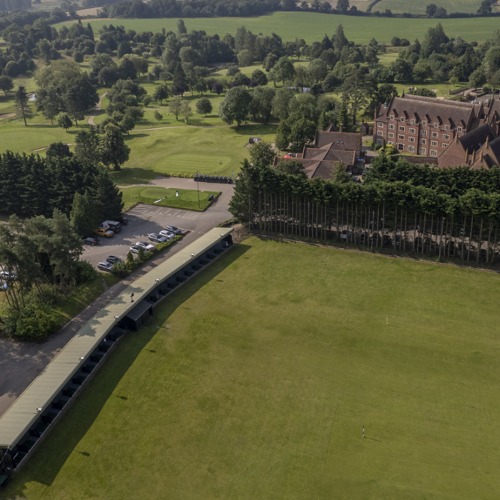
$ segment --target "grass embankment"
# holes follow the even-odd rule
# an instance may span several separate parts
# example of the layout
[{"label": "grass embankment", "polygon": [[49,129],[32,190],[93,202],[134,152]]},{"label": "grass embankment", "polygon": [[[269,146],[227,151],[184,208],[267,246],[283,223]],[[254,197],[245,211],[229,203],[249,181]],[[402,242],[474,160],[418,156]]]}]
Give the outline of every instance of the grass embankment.
[{"label": "grass embankment", "polygon": [[[422,19],[348,16],[317,13],[285,12],[276,12],[269,15],[244,18],[184,18],[188,30],[204,30],[208,35],[219,34],[222,38],[225,33],[235,34],[239,27],[244,26],[256,34],[271,35],[275,33],[285,41],[293,41],[296,37],[305,39],[308,44],[322,40],[325,34],[332,35],[338,24],[342,24],[347,38],[357,43],[366,44],[374,37],[379,43],[389,44],[393,37],[408,38],[412,43],[416,37],[422,41],[429,27],[435,27],[437,23],[441,23],[447,35],[452,38],[459,34],[468,41],[482,42],[492,37],[498,26],[497,18]],[[162,18],[160,19],[119,19],[115,20],[103,19],[89,21],[96,35],[103,25],[116,24],[138,32],[145,31],[159,32],[164,28],[168,31],[177,32],[177,18]],[[53,25],[57,29],[69,23]],[[378,3],[373,10],[382,10]],[[471,4],[466,0],[460,0],[464,3]]]},{"label": "grass embankment", "polygon": [[[198,190],[176,189],[157,187],[152,187],[136,186],[120,190],[123,194],[124,208],[125,211],[135,204],[139,203],[183,209],[202,211],[206,209],[211,203],[208,199],[210,195],[217,196],[220,192],[210,191],[199,191],[199,204],[198,201]],[[157,203],[154,202],[162,199]]]},{"label": "grass embankment", "polygon": [[[425,2],[415,2],[411,0],[382,0],[373,7],[373,11],[377,10],[384,13],[387,8],[394,13],[409,13],[422,15],[426,15],[426,8],[428,4]],[[445,8],[448,14],[456,12],[476,14],[483,0],[437,0],[433,2],[437,7],[441,7]],[[493,3],[492,8],[493,12],[498,12],[498,6]]]},{"label": "grass embankment", "polygon": [[127,335],[109,360],[4,493],[4,498],[99,499],[145,498],[194,499],[341,499],[395,498],[404,500],[495,498],[499,490],[500,444],[498,390],[500,379],[497,298],[500,292],[500,277],[494,274],[304,245],[261,241],[254,237],[242,243],[172,295],[138,334]]},{"label": "grass embankment", "polygon": [[[103,283],[103,279],[109,288],[120,280],[113,275],[108,273],[98,273],[98,276],[90,282],[78,286],[66,297],[62,298],[55,308],[55,310],[58,314],[58,328],[62,327],[100,296],[105,290]],[[8,305],[5,293],[0,291],[0,317],[7,317]]]}]

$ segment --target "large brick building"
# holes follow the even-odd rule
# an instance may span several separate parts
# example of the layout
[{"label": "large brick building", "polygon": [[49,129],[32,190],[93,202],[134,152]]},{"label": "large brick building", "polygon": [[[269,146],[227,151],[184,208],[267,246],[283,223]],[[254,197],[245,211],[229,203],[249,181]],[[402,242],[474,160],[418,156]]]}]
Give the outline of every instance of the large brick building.
[{"label": "large brick building", "polygon": [[477,125],[482,111],[482,104],[468,103],[440,100],[433,98],[404,94],[402,97],[393,97],[390,102],[379,106],[375,112],[374,125],[374,141],[380,144],[385,140],[388,144],[394,145],[398,151],[432,157],[439,157],[441,153],[453,140],[456,136],[460,137],[464,135]]},{"label": "large brick building", "polygon": [[393,145],[400,152],[426,157],[440,168],[468,165],[474,168],[490,168],[494,165],[499,165],[500,155],[498,138],[500,134],[500,101],[493,99],[487,103],[481,102],[466,103],[404,94],[402,97],[393,97],[390,102],[379,106],[375,113],[373,140],[380,144],[384,142]]}]

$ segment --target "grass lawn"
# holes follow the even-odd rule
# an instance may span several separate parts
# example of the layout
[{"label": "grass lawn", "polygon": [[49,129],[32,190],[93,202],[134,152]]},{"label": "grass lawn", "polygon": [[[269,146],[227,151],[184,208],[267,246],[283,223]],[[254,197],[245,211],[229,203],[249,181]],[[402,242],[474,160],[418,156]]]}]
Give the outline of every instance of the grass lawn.
[{"label": "grass lawn", "polygon": [[239,245],[179,290],[156,311],[148,326],[126,336],[108,361],[4,493],[4,498],[99,499],[147,498],[190,499],[399,499],[495,499],[499,491],[500,443],[498,389],[500,381],[497,298],[500,291],[500,277],[494,274],[304,245],[261,241],[253,237]]},{"label": "grass lawn", "polygon": [[[373,11],[378,10],[383,13],[387,8],[394,13],[408,13],[425,15],[427,4],[415,2],[411,0],[383,0],[374,6]],[[448,13],[458,12],[465,13],[476,13],[481,4],[481,0],[437,0],[433,3],[438,7],[442,7],[446,9]],[[498,7],[493,4],[492,7],[493,12],[498,12]]]},{"label": "grass lawn", "polygon": [[[498,27],[497,18],[421,19],[395,18],[377,18],[314,13],[286,12],[276,12],[269,15],[244,18],[189,18],[184,20],[188,30],[204,30],[208,35],[218,34],[222,37],[227,33],[235,34],[238,27],[244,26],[256,34],[270,35],[275,32],[285,41],[293,41],[296,37],[305,39],[308,44],[322,40],[325,34],[332,35],[338,24],[342,24],[347,38],[357,43],[366,44],[374,37],[379,43],[389,44],[394,36],[408,38],[413,42],[416,37],[422,42],[429,27],[434,27],[440,22],[448,36],[452,38],[459,34],[468,41],[484,42],[487,38],[491,38]],[[163,27],[168,31],[176,32],[177,18],[165,18],[161,19],[118,19],[111,22],[116,25],[121,25],[128,29],[133,29],[138,32],[145,31],[159,32]],[[96,35],[102,26],[111,24],[109,19],[89,21]],[[472,5],[469,0],[459,0],[464,4]],[[373,10],[383,10],[378,3]],[[53,25],[57,29],[68,23]],[[481,0],[473,0],[474,5]],[[421,4],[424,9],[426,4]]]},{"label": "grass lawn", "polygon": [[[180,173],[180,165],[186,168],[188,173],[193,173],[198,170],[206,174],[231,176],[233,171],[238,174],[242,160],[248,157],[248,150],[245,146],[248,142],[249,137],[261,137],[264,141],[273,142],[275,138],[276,126],[249,125],[237,127],[198,128],[181,127],[177,128],[147,131],[135,130],[125,137],[126,143],[131,149],[130,158],[121,171],[112,173],[116,185],[127,185],[142,182],[148,182],[159,175]],[[219,158],[223,161],[222,166],[218,162]]]},{"label": "grass lawn", "polygon": [[[124,210],[128,210],[133,205],[139,202],[146,204],[193,210],[203,210],[208,207],[210,203],[208,199],[212,193],[215,197],[220,192],[212,191],[204,191],[200,190],[199,197],[200,203],[198,206],[198,194],[197,190],[175,189],[170,189],[159,187],[150,187],[139,186],[122,189],[124,205]],[[157,203],[153,203],[160,199],[162,200]],[[180,195],[176,198],[176,192]],[[196,186],[194,180],[192,185]]]}]

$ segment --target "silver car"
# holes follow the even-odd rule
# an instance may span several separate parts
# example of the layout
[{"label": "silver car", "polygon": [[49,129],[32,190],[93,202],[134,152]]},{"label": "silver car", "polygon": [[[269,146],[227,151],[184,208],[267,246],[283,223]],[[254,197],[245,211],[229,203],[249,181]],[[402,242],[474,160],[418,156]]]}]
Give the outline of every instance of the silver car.
[{"label": "silver car", "polygon": [[167,240],[167,238],[160,234],[160,235],[156,233],[152,233],[148,235],[148,238],[152,241],[160,243],[168,241]]},{"label": "silver car", "polygon": [[137,242],[136,245],[139,246],[143,247],[144,251],[150,251],[154,249],[155,248],[154,245],[148,244],[147,242],[141,241],[139,242]]},{"label": "silver car", "polygon": [[159,234],[167,240],[173,239],[175,238],[175,234],[167,230],[161,230]]}]

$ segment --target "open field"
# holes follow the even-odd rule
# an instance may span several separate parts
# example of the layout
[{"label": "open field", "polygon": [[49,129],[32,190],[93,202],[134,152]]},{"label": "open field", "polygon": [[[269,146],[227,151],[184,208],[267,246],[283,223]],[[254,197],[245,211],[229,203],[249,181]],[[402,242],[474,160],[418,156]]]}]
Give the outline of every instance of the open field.
[{"label": "open field", "polygon": [[[122,189],[124,205],[124,211],[126,211],[134,204],[139,203],[191,210],[204,210],[210,203],[208,199],[211,194],[215,197],[220,192],[212,191],[202,191],[200,188],[199,197],[200,203],[198,204],[198,190],[174,189],[172,188],[168,189],[160,187],[149,187],[139,186]],[[153,203],[162,198],[161,202]],[[192,184],[196,187],[196,182]]]},{"label": "open field", "polygon": [[[134,130],[124,139],[131,149],[130,158],[121,171],[111,174],[117,185],[127,185],[148,182],[159,175],[185,172],[190,173],[200,172],[209,175],[231,176],[233,172],[239,172],[241,162],[248,157],[248,148],[245,147],[250,137],[259,137],[268,142],[274,141],[277,126],[248,125],[237,127],[219,127],[209,128],[183,127],[148,131]],[[219,158],[223,163],[219,164]]]},{"label": "open field", "polygon": [[[226,33],[235,34],[238,27],[243,26],[255,33],[270,35],[275,32],[286,41],[303,38],[309,43],[322,40],[325,34],[332,36],[338,24],[342,24],[347,38],[358,43],[366,44],[374,37],[380,43],[389,43],[394,36],[423,40],[425,34],[429,27],[434,27],[440,22],[448,36],[453,37],[459,34],[468,41],[482,42],[491,37],[498,26],[498,18],[445,19],[377,18],[311,13],[287,12],[278,12],[265,16],[246,18],[190,18],[185,20],[187,30],[204,30],[210,35],[218,33],[221,37]],[[173,18],[163,19],[103,19],[90,22],[95,33],[104,25],[122,25],[129,30],[159,32],[162,28],[176,32],[177,19]],[[53,25],[58,28],[63,24]]]},{"label": "open field", "polygon": [[495,274],[297,244],[266,242],[253,238],[242,243],[178,291],[157,311],[147,327],[127,335],[109,360],[4,493],[4,498],[99,499],[147,498],[190,499],[399,499],[495,499],[499,490],[500,444],[498,389],[500,380],[497,299],[500,289],[500,278]]},{"label": "open field", "polygon": [[[394,13],[408,13],[425,15],[427,3],[420,3],[409,0],[383,0],[374,6],[373,11],[377,10],[383,12],[387,9],[391,10]],[[442,7],[446,9],[448,13],[458,12],[467,13],[476,13],[482,2],[482,0],[437,0],[433,3],[438,7]],[[498,11],[498,5],[492,5],[493,12]]]}]

